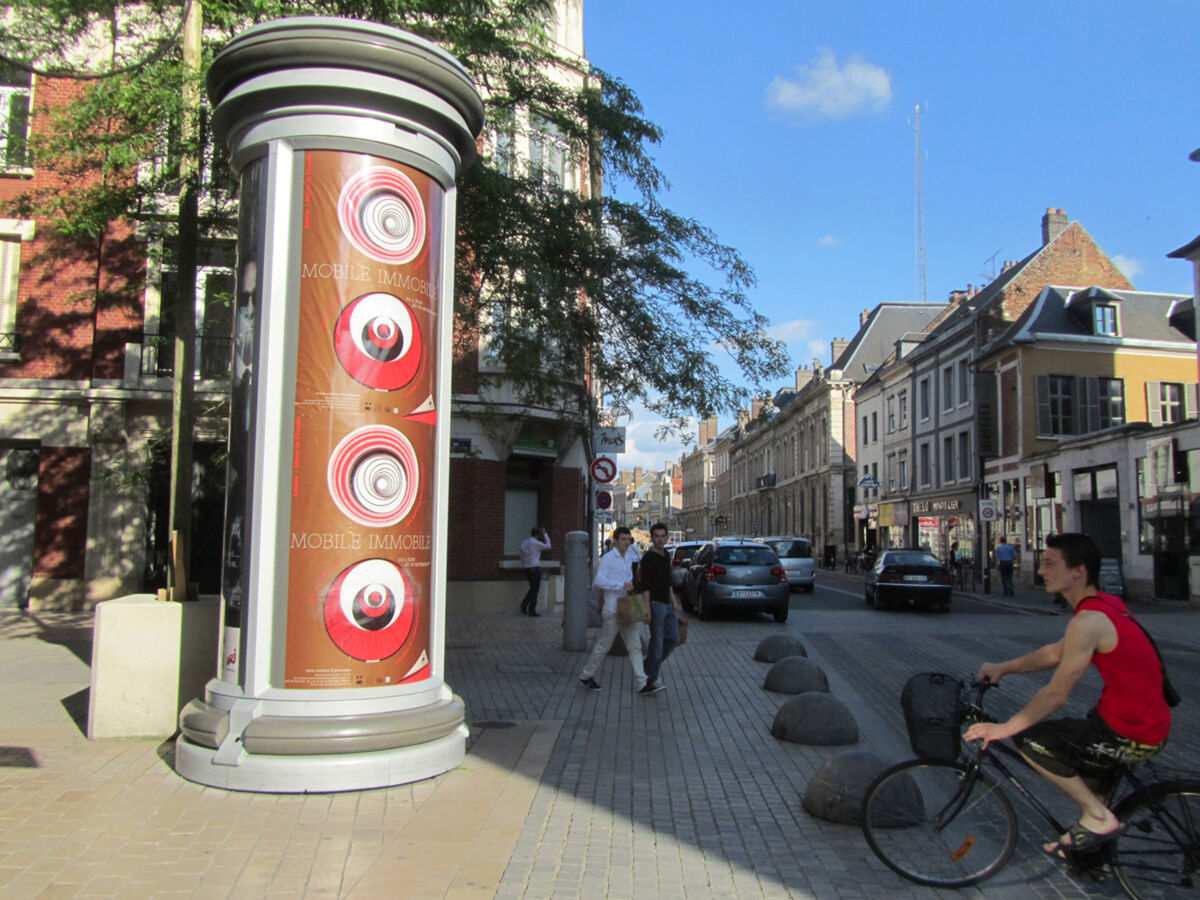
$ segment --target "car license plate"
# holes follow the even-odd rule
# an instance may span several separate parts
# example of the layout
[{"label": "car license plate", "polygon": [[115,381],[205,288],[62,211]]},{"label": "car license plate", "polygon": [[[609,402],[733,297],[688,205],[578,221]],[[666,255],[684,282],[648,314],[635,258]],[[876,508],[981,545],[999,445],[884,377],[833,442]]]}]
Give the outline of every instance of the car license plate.
[{"label": "car license plate", "polygon": [[763,595],[761,591],[751,590],[736,590],[732,593],[734,598],[761,598]]},{"label": "car license plate", "polygon": [[928,581],[928,576],[924,575],[904,575],[903,580],[907,582],[924,582]]}]

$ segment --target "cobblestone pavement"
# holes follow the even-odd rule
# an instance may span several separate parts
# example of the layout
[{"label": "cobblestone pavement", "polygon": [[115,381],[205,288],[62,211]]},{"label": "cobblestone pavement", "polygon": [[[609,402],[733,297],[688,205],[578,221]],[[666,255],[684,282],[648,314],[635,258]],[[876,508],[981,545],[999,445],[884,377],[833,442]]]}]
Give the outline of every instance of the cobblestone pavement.
[{"label": "cobblestone pavement", "polygon": [[[1116,882],[1077,883],[1037,850],[1045,824],[1023,820],[1021,843],[1009,867],[977,889],[938,892],[908,883],[876,861],[856,828],[813,818],[802,807],[805,786],[819,766],[849,749],[871,750],[893,761],[910,757],[897,699],[900,685],[912,672],[938,670],[967,675],[982,659],[1007,657],[1059,635],[1066,621],[1039,595],[983,602],[960,596],[951,615],[880,612],[864,606],[858,578],[823,573],[817,594],[794,596],[791,620],[783,627],[764,617],[693,621],[687,643],[663,667],[669,689],[653,697],[635,696],[626,659],[611,657],[598,673],[607,690],[589,693],[575,680],[586,654],[562,651],[559,616],[452,616],[447,625],[447,682],[466,699],[472,738],[463,767],[432,780],[386,790],[303,796],[241,794],[199,787],[173,775],[168,741],[88,742],[84,737],[91,618],[81,614],[0,614],[0,893],[19,898],[44,896],[658,898],[685,897],[1116,897]],[[784,697],[761,689],[767,666],[751,659],[761,638],[784,631],[801,639],[859,725],[860,741],[851,747],[808,747],[777,741],[769,728]],[[1156,604],[1140,611],[1161,645],[1183,695],[1169,755],[1196,744],[1200,612]],[[998,715],[1021,703],[1039,684],[1034,676],[996,691]]]}]

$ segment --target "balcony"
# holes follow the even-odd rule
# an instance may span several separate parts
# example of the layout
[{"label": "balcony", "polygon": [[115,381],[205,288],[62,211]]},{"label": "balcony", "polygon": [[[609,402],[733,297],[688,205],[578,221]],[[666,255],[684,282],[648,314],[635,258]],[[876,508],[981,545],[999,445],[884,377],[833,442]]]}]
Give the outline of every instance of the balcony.
[{"label": "balcony", "polygon": [[757,477],[755,481],[755,490],[762,490],[775,487],[776,483],[776,473],[762,475]]},{"label": "balcony", "polygon": [[[231,372],[232,352],[232,337],[197,334],[195,341],[195,377],[206,380],[228,378]],[[139,348],[140,355],[139,374],[141,379],[167,378],[173,376],[175,341],[173,334],[145,332],[140,345],[130,345]]]}]

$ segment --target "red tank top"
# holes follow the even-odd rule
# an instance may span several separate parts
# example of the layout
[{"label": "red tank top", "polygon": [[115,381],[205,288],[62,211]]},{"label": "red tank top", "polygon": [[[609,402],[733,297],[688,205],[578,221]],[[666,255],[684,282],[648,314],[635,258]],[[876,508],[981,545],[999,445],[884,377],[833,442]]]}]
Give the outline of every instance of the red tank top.
[{"label": "red tank top", "polygon": [[1096,707],[1098,715],[1117,734],[1130,740],[1151,745],[1166,741],[1171,723],[1170,710],[1163,697],[1161,664],[1157,653],[1140,627],[1130,616],[1126,605],[1114,595],[1099,593],[1080,601],[1075,611],[1099,611],[1107,616],[1117,632],[1117,645],[1108,653],[1094,652],[1091,660],[1103,679],[1104,687]]}]

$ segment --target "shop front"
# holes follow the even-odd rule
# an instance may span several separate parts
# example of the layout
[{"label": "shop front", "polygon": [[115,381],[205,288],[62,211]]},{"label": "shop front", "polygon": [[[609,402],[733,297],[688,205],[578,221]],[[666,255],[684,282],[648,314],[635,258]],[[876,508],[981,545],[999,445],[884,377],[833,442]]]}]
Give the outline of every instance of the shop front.
[{"label": "shop front", "polygon": [[854,508],[857,529],[856,542],[856,549],[862,550],[871,547],[877,547],[880,509],[880,504],[857,504]]},{"label": "shop front", "polygon": [[910,502],[911,515],[916,532],[915,545],[930,551],[941,560],[950,561],[951,549],[955,545],[962,561],[970,561],[973,557],[976,534],[977,510],[977,499],[973,492],[927,500],[915,500]]},{"label": "shop front", "polygon": [[879,549],[908,547],[909,504],[905,502],[881,503],[879,508],[880,536]]}]

